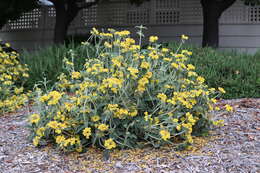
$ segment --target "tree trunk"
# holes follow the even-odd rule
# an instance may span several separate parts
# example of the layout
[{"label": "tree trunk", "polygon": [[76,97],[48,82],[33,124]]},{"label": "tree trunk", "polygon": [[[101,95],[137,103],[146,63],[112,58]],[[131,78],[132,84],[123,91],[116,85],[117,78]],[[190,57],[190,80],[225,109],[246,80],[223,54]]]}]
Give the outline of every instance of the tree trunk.
[{"label": "tree trunk", "polygon": [[210,47],[217,48],[219,45],[219,19],[224,11],[232,5],[236,0],[201,0],[201,3],[203,11],[203,35],[202,46],[204,47],[208,46]]},{"label": "tree trunk", "polygon": [[54,1],[54,5],[56,12],[56,19],[54,35],[54,43],[57,44],[63,44],[65,40],[69,26],[70,24],[77,15],[80,9],[76,6],[76,4],[74,0],[70,0],[67,2],[63,1],[65,0],[60,0],[58,1]]},{"label": "tree trunk", "polygon": [[6,22],[0,22],[0,29],[1,31],[4,26],[5,26]]},{"label": "tree trunk", "polygon": [[56,15],[56,20],[54,32],[54,43],[57,44],[61,44],[64,42],[67,32],[67,28],[69,28],[65,25],[67,25],[67,16],[65,6],[64,4],[59,4],[61,5],[55,5]]}]

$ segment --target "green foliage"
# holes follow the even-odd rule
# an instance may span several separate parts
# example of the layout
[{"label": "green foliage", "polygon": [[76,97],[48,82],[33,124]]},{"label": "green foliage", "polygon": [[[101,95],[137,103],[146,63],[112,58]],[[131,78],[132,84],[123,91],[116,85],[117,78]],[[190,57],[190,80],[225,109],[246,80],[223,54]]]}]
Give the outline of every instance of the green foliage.
[{"label": "green foliage", "polygon": [[[183,48],[190,50],[193,52],[192,58],[189,59],[189,62],[197,67],[196,72],[206,78],[206,83],[211,87],[223,86],[227,91],[223,98],[232,98],[255,97],[260,97],[259,93],[260,81],[259,73],[260,65],[260,54],[258,51],[255,55],[251,55],[235,52],[219,51],[209,48],[201,48],[189,45],[183,45]],[[55,46],[43,49],[35,53],[27,52],[21,54],[22,62],[28,64],[30,77],[25,84],[26,89],[32,89],[36,83],[44,80],[44,76],[49,82],[47,86],[49,90],[57,80],[57,76],[63,72],[65,72],[62,61],[63,57],[69,57],[69,50],[72,49],[76,55],[75,64],[75,70],[80,70],[84,63],[87,53],[86,46],[85,48],[78,44],[76,45],[73,43],[67,46]],[[176,50],[179,45],[178,43],[170,43],[167,47]],[[94,55],[90,48],[89,53],[90,54]]]},{"label": "green foliage", "polygon": [[63,60],[66,56],[68,58],[71,56],[69,52],[73,49],[73,53],[78,57],[75,60],[75,70],[80,69],[83,67],[87,53],[88,51],[91,55],[91,49],[87,50],[85,47],[72,43],[66,46],[64,45],[53,46],[46,48],[44,48],[36,52],[26,52],[26,51],[21,54],[21,60],[23,63],[28,65],[30,78],[27,80],[24,87],[27,89],[33,89],[34,85],[40,83],[38,82],[43,81],[46,79],[48,82],[46,86],[49,90],[52,87],[57,80],[58,75],[59,75],[63,72],[65,72],[63,65]]},{"label": "green foliage", "polygon": [[[260,92],[259,90],[260,86],[260,75],[260,54],[258,51],[255,55],[251,55],[243,53],[239,53],[234,51],[217,51],[213,49],[209,48],[201,48],[194,46],[188,45],[184,45],[184,47],[192,51],[193,53],[192,57],[188,61],[193,64],[198,68],[196,69],[198,73],[206,78],[206,83],[211,87],[215,87],[220,86],[224,88],[227,92],[224,96],[224,98],[234,98],[253,97],[260,98]],[[169,44],[169,48],[176,50],[178,46],[176,43]]]},{"label": "green foliage", "polygon": [[[70,51],[70,56],[64,59],[65,68],[69,70],[67,74],[63,73],[59,76],[59,80],[56,84],[55,88],[45,92],[37,88],[36,107],[39,113],[30,116],[32,140],[35,146],[43,145],[50,141],[63,151],[81,151],[90,145],[99,147],[106,150],[117,148],[134,148],[139,146],[150,145],[157,147],[166,144],[175,144],[183,148],[193,143],[192,133],[204,132],[212,122],[209,118],[209,112],[213,110],[214,97],[220,96],[223,89],[208,88],[204,83],[204,78],[200,76],[194,71],[195,67],[191,64],[186,63],[191,53],[185,49],[175,53],[156,43],[159,37],[151,36],[148,48],[141,49],[142,32],[138,32],[140,37],[139,43],[136,44],[134,39],[129,37],[130,31],[116,31],[111,29],[106,33],[101,33],[94,28],[91,32],[94,40],[98,40],[94,48],[96,54],[87,54],[84,66],[81,70],[76,70],[74,66],[77,55]],[[93,49],[89,42],[82,43],[89,49]],[[188,38],[184,36],[182,41]]]},{"label": "green foliage", "polygon": [[29,77],[27,73],[28,69],[25,65],[21,65],[19,61],[19,55],[17,52],[13,51],[7,51],[5,50],[11,49],[9,44],[8,43],[4,44],[1,43],[0,48],[0,115],[4,114],[2,113],[10,112],[14,111],[24,105],[27,100],[27,95],[23,93],[22,81],[26,81],[24,80]]}]

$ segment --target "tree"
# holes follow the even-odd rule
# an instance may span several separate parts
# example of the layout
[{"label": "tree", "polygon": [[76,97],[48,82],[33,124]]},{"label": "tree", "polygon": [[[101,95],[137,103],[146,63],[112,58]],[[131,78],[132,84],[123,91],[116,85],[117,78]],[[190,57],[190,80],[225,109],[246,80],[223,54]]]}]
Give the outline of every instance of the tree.
[{"label": "tree", "polygon": [[84,8],[89,8],[92,6],[97,4],[100,0],[94,0],[90,2],[89,2],[85,0],[50,0],[48,1],[52,2],[56,11],[56,20],[54,32],[54,43],[59,44],[64,42],[68,29],[69,26],[73,20],[77,15],[80,10]]},{"label": "tree", "polygon": [[203,11],[203,33],[202,46],[204,47],[209,46],[215,48],[217,48],[219,45],[219,20],[223,12],[231,6],[236,0],[201,0],[201,3]]},{"label": "tree", "polygon": [[249,5],[253,6],[256,5],[260,5],[260,0],[241,0],[244,1],[245,5]]},{"label": "tree", "polygon": [[[54,35],[54,43],[58,44],[63,43],[67,34],[68,28],[71,23],[76,16],[77,16],[78,12],[84,8],[89,8],[101,2],[106,0],[94,0],[90,1],[82,0],[47,0],[51,2],[52,2],[56,11],[56,21]],[[145,0],[129,0],[131,3],[140,4],[144,1],[147,1]]]},{"label": "tree", "polygon": [[[215,48],[219,47],[219,20],[223,12],[231,6],[237,0],[201,0],[201,3],[203,11],[203,35],[202,46],[204,47],[209,46]],[[243,0],[245,5],[260,5],[260,0]]]},{"label": "tree", "polygon": [[21,15],[22,13],[27,12],[33,9],[38,7],[38,5],[37,0],[1,0],[0,7],[0,29],[10,20],[14,20],[18,19]]}]

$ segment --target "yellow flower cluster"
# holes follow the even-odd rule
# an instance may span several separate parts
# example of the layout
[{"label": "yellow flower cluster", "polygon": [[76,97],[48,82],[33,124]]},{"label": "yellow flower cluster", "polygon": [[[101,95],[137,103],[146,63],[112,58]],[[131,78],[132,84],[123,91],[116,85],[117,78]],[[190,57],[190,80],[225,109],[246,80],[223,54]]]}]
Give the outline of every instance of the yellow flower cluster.
[{"label": "yellow flower cluster", "polygon": [[158,37],[156,36],[150,36],[149,41],[152,43],[156,42],[158,39]]},{"label": "yellow flower cluster", "polygon": [[32,114],[30,117],[30,123],[33,123],[31,124],[36,123],[37,124],[38,123],[40,119],[40,115],[38,114]]},{"label": "yellow flower cluster", "polygon": [[166,130],[162,130],[161,129],[160,134],[162,138],[162,139],[166,141],[166,140],[170,139],[170,132]]},{"label": "yellow flower cluster", "polygon": [[116,148],[116,143],[112,140],[114,139],[108,138],[110,139],[105,140],[104,144],[105,148],[110,150],[111,149]]},{"label": "yellow flower cluster", "polygon": [[[117,147],[124,148],[132,148],[145,141],[153,145],[159,145],[174,142],[174,139],[181,140],[187,144],[193,143],[192,134],[194,131],[199,133],[203,128],[207,129],[209,125],[214,123],[209,118],[210,111],[213,111],[213,104],[217,103],[215,97],[224,92],[223,88],[214,89],[207,86],[204,78],[195,72],[195,66],[187,63],[188,57],[193,54],[187,50],[182,50],[176,52],[157,44],[158,36],[150,36],[148,48],[144,49],[140,48],[141,40],[137,41],[129,37],[130,31],[116,31],[110,28],[109,32],[100,32],[94,27],[91,32],[94,39],[98,38],[99,41],[95,47],[95,54],[86,58],[86,62],[82,71],[74,71],[73,64],[73,59],[64,61],[68,74],[61,74],[55,89],[47,93],[38,92],[37,102],[40,109],[40,114],[33,114],[30,119],[33,136],[33,143],[38,145],[48,141],[52,141],[58,145],[62,150],[82,151],[83,147],[91,145],[101,147],[110,150]],[[227,110],[232,111],[231,107],[225,106]],[[182,36],[182,40],[186,40],[188,36]],[[87,49],[91,44],[84,43]],[[204,123],[197,123],[202,120]]]},{"label": "yellow flower cluster", "polygon": [[47,95],[42,96],[39,100],[42,102],[44,102],[48,101],[48,105],[56,105],[60,99],[63,93],[61,93],[57,91],[52,91]]},{"label": "yellow flower cluster", "polygon": [[91,134],[91,128],[86,128],[83,130],[83,134],[88,140],[90,138]]},{"label": "yellow flower cluster", "polygon": [[4,46],[0,46],[0,116],[2,113],[14,111],[22,106],[26,103],[28,95],[24,94],[23,91],[23,87],[18,87],[16,86],[17,82],[24,80],[29,77],[28,73],[28,69],[26,65],[22,65],[19,61],[19,55],[18,53],[14,51],[10,52],[6,52],[5,49],[11,46],[7,42]]}]

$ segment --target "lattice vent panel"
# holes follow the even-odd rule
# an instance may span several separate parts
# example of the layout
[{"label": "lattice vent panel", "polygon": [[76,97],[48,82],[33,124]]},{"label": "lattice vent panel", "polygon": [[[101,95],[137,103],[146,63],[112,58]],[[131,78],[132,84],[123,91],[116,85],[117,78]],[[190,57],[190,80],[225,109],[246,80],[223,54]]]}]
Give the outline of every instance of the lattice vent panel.
[{"label": "lattice vent panel", "polygon": [[252,6],[254,7],[249,7],[248,12],[248,21],[251,23],[260,23],[260,6]]},{"label": "lattice vent panel", "polygon": [[48,17],[55,17],[56,15],[56,11],[54,7],[50,7],[49,9],[48,7],[48,11],[47,14],[48,12]]},{"label": "lattice vent panel", "polygon": [[151,11],[150,7],[150,3],[144,2],[144,3],[139,6],[138,6],[128,3],[128,5],[126,9],[126,24],[129,25],[141,25],[141,24],[145,25],[149,24],[151,15],[150,13]]},{"label": "lattice vent panel", "polygon": [[247,13],[247,9],[248,7],[244,5],[242,1],[238,1],[234,4],[222,14],[220,21],[220,23],[232,24],[237,23],[246,23],[248,22]]},{"label": "lattice vent panel", "polygon": [[32,29],[39,28],[39,20],[41,16],[41,10],[39,9],[34,9],[32,12],[28,12],[23,14],[19,19],[15,21],[11,21],[8,23],[9,27],[11,30],[22,29]]},{"label": "lattice vent panel", "polygon": [[115,25],[124,25],[126,22],[126,16],[127,6],[127,2],[122,1],[121,2],[117,2],[101,3],[100,5],[99,3],[97,15],[98,14],[97,20],[98,24],[103,25],[110,25],[108,26]]},{"label": "lattice vent panel", "polygon": [[45,21],[44,25],[46,25],[43,27],[48,28],[54,28],[55,24],[56,11],[54,7],[50,7],[46,9],[45,14],[46,12],[45,17]]},{"label": "lattice vent panel", "polygon": [[180,23],[180,0],[156,0],[155,3],[156,12],[155,13],[156,24],[176,24]]},{"label": "lattice vent panel", "polygon": [[172,8],[179,8],[180,6],[180,0],[155,0],[157,10],[159,7],[159,9],[163,9],[167,8],[165,9]]},{"label": "lattice vent panel", "polygon": [[156,24],[178,24],[180,21],[180,12],[178,11],[157,11],[156,14]]},{"label": "lattice vent panel", "polygon": [[149,22],[149,10],[145,9],[144,10],[134,11],[128,11],[127,14],[127,24],[131,25],[144,24],[148,24]]},{"label": "lattice vent panel", "polygon": [[118,25],[125,24],[125,13],[126,9],[125,7],[127,6],[123,6],[126,4],[122,4],[122,7],[120,4],[116,5],[116,4],[110,7],[111,9],[109,14],[110,14],[109,20],[109,24],[114,25]]},{"label": "lattice vent panel", "polygon": [[83,12],[81,18],[83,20],[84,26],[90,26],[97,25],[97,6],[93,6],[93,7],[87,9],[83,9]]}]

